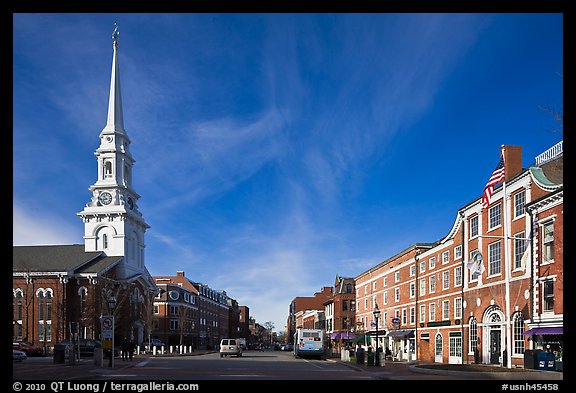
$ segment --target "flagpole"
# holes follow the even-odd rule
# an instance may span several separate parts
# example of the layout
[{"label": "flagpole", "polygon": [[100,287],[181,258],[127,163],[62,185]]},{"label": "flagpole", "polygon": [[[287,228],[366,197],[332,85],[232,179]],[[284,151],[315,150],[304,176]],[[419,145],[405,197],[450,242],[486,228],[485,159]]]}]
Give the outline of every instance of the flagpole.
[{"label": "flagpole", "polygon": [[[506,177],[503,182],[503,192],[504,240],[505,275],[505,292],[506,314],[506,322],[505,326],[506,334],[505,333],[506,341],[506,358],[507,368],[511,368],[511,324],[510,311],[511,313],[510,304],[510,260],[509,233],[508,211],[509,209],[508,196],[506,190]],[[501,154],[504,159],[504,163],[506,168],[505,147],[503,144],[501,147]],[[507,171],[505,171],[505,176],[508,175]]]}]

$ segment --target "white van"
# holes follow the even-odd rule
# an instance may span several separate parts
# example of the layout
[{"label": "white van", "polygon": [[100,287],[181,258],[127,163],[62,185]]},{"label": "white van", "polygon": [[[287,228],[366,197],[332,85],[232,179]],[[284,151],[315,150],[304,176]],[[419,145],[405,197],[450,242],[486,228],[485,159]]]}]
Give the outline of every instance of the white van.
[{"label": "white van", "polygon": [[239,339],[230,338],[228,339],[222,339],[220,343],[220,358],[228,355],[235,355],[241,358],[242,354],[242,348]]}]

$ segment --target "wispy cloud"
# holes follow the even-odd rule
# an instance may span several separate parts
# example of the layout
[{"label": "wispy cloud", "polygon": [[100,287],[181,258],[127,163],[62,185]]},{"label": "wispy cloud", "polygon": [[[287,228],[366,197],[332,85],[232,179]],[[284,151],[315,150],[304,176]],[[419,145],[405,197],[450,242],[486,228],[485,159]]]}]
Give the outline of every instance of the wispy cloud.
[{"label": "wispy cloud", "polygon": [[23,206],[14,201],[13,206],[13,245],[47,245],[70,244],[83,244],[83,234],[80,226],[72,224],[72,221],[57,214],[38,209],[32,209],[28,206]]}]

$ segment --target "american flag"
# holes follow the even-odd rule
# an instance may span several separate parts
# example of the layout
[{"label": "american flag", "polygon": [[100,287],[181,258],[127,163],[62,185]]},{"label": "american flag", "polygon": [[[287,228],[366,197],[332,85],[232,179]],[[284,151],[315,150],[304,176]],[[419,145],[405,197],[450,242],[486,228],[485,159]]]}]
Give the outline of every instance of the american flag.
[{"label": "american flag", "polygon": [[492,195],[493,194],[494,186],[505,179],[504,157],[501,158],[484,189],[482,197],[482,204],[483,208],[487,208],[489,206]]}]

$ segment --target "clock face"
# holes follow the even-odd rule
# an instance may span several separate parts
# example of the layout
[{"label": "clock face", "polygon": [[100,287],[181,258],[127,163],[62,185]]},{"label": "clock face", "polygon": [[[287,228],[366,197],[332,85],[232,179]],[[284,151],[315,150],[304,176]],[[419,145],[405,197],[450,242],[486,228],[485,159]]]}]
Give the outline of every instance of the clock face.
[{"label": "clock face", "polygon": [[132,210],[134,206],[134,205],[133,201],[131,197],[128,197],[127,200],[127,204],[130,210]]},{"label": "clock face", "polygon": [[111,203],[112,201],[112,196],[110,193],[106,192],[102,192],[99,196],[99,200],[102,205],[107,205]]}]

